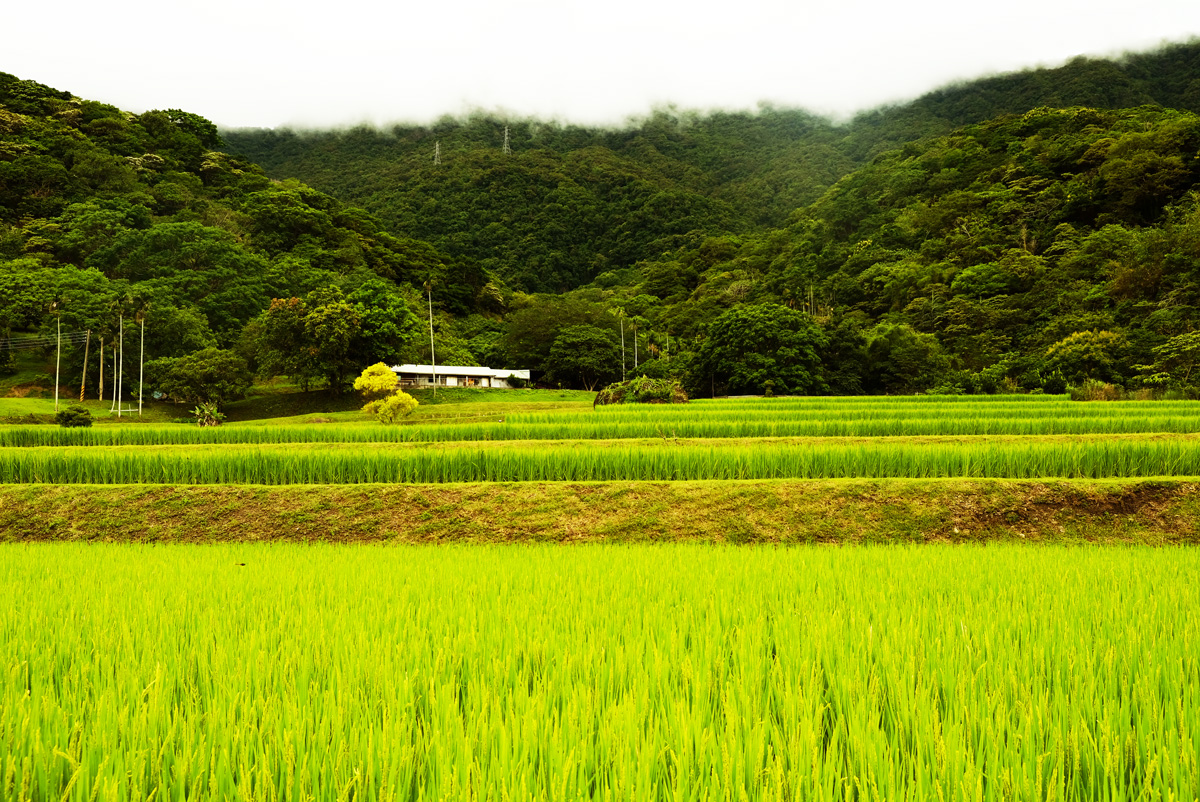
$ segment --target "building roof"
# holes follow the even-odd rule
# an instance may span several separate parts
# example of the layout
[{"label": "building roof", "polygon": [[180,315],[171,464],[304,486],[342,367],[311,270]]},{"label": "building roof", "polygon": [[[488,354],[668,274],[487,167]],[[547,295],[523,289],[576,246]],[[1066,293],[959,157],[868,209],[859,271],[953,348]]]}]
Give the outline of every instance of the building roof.
[{"label": "building roof", "polygon": [[391,370],[399,374],[436,375],[445,376],[484,377],[505,379],[511,376],[522,379],[529,379],[529,370],[497,369],[487,367],[440,365],[435,366],[429,365],[404,364],[405,365],[392,366]]}]

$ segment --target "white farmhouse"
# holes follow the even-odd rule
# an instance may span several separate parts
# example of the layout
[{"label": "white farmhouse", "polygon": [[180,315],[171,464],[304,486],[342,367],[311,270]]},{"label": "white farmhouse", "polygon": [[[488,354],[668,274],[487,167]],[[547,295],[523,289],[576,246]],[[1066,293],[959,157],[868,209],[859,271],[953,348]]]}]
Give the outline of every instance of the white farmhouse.
[{"label": "white farmhouse", "polygon": [[510,378],[527,382],[531,376],[529,370],[494,369],[485,367],[404,364],[390,367],[396,373],[403,388],[449,387],[476,387],[511,388]]}]

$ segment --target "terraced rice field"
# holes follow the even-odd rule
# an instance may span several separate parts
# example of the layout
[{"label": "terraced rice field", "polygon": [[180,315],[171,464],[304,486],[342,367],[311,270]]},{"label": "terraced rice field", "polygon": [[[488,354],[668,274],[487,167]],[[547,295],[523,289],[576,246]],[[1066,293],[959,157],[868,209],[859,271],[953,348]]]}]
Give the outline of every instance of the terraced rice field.
[{"label": "terraced rice field", "polygon": [[486,421],[383,426],[368,423],[295,426],[98,426],[88,429],[18,426],[0,429],[0,483],[151,483],[320,484],[551,481],[603,481],[849,478],[1091,478],[1200,476],[1200,405],[1196,402],[1074,403],[1059,397],[1019,397],[779,399],[697,401],[684,406],[574,408],[496,416]]},{"label": "terraced rice field", "polygon": [[1079,403],[1048,396],[975,396],[969,397],[701,400],[678,406],[619,406],[528,411],[496,415],[476,414],[473,421],[450,415],[438,422],[390,426],[339,424],[268,426],[236,425],[208,428],[181,425],[107,426],[70,430],[44,426],[12,426],[0,428],[0,447],[93,445],[256,444],[339,442],[354,443],[552,440],[669,439],[736,439],[770,437],[877,437],[1095,435],[1160,433],[1191,434],[1200,432],[1200,403],[1188,401]]},{"label": "terraced rice field", "polygon": [[[537,546],[121,545],[74,543],[0,544],[0,800],[609,800],[1197,800],[1200,796],[1200,552],[1193,548],[920,547]],[[183,519],[260,515],[275,529],[317,516],[335,495],[348,507],[346,527],[370,526],[380,493],[348,485],[390,482],[413,509],[384,511],[454,527],[456,503],[480,504],[506,482],[512,517],[585,514],[596,489],[610,504],[655,507],[655,488],[679,489],[673,506],[693,507],[697,485],[648,483],[705,479],[704,496],[729,526],[748,515],[738,498],[766,498],[788,522],[819,477],[823,488],[808,515],[823,519],[846,503],[840,521],[871,521],[874,477],[923,478],[882,494],[893,513],[904,499],[964,498],[990,478],[1200,477],[1200,405],[1183,402],[1081,404],[1048,397],[965,398],[717,400],[675,407],[532,410],[391,427],[363,424],[183,426],[0,427],[0,479],[21,511],[4,520],[40,516],[49,498],[57,505],[37,531],[77,538],[95,514],[99,533]],[[1100,505],[1112,532],[1159,520],[1192,527],[1187,505],[1136,517],[1137,505],[1187,497],[1184,481],[1127,483]],[[946,528],[972,509],[1021,518],[1023,499],[1063,498],[1083,505],[1096,482],[1008,498],[1003,488],[927,518]],[[565,506],[548,512],[535,502],[550,487]],[[133,517],[113,512],[128,498]],[[491,524],[495,508],[472,512]]]}]

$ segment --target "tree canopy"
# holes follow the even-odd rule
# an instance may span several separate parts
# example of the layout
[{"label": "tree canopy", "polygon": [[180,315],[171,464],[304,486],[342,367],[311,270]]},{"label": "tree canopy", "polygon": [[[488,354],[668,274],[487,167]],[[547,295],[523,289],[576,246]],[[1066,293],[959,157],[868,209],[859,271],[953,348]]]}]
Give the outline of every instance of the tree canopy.
[{"label": "tree canopy", "polygon": [[911,103],[878,109],[841,125],[795,109],[702,113],[666,108],[613,130],[477,115],[433,123],[335,132],[218,131],[209,120],[176,108],[134,114],[0,73],[0,325],[8,331],[44,332],[57,323],[108,338],[132,318],[146,322],[147,357],[176,359],[212,348],[237,351],[258,374],[288,373],[303,384],[341,391],[367,364],[429,361],[532,370],[535,382],[587,387],[639,372],[681,379],[689,392],[863,393],[1047,391],[1090,380],[1200,394],[1194,336],[1200,320],[1200,43],[1114,59],[1088,59],[939,89]]}]

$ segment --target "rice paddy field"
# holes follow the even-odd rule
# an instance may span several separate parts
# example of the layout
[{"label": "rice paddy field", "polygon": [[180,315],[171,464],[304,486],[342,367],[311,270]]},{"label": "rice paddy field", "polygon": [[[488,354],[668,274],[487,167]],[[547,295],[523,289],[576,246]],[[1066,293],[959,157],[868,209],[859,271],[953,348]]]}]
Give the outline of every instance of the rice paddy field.
[{"label": "rice paddy field", "polygon": [[90,429],[0,425],[0,628],[0,800],[78,800],[1200,800],[1200,406],[1193,402],[1072,403],[1060,397],[724,399],[671,407],[592,407],[579,403],[441,406],[409,424],[385,427],[343,412],[332,423],[236,424],[210,429],[163,423],[99,424]]},{"label": "rice paddy field", "polygon": [[1200,558],[1196,550],[987,547],[747,548],[696,545],[563,547],[160,546],[38,544],[0,549],[0,798],[25,800],[342,799],[923,800],[1194,800],[1200,785]]},{"label": "rice paddy field", "polygon": [[0,427],[0,483],[358,484],[381,483],[747,480],[875,477],[902,478],[1091,478],[1200,476],[1200,406],[1195,402],[1074,403],[1055,396],[962,397],[714,400],[680,406],[572,407],[544,411],[476,412],[473,421],[447,415],[442,421],[385,427],[367,422],[273,426],[231,425],[208,429],[177,424],[110,426],[76,429],[41,426]]},{"label": "rice paddy field", "polygon": [[1200,401],[1144,401],[1077,403],[1058,396],[921,396],[911,397],[792,398],[699,400],[676,406],[635,405],[598,407],[580,403],[539,412],[534,404],[518,405],[517,412],[479,410],[479,404],[460,414],[436,408],[441,414],[394,426],[372,425],[363,415],[358,422],[264,426],[248,424],[206,428],[176,424],[106,425],[74,430],[43,426],[0,426],[0,447],[199,445],[274,445],[292,443],[404,443],[573,440],[839,438],[1107,435],[1134,434],[1200,434]]}]

